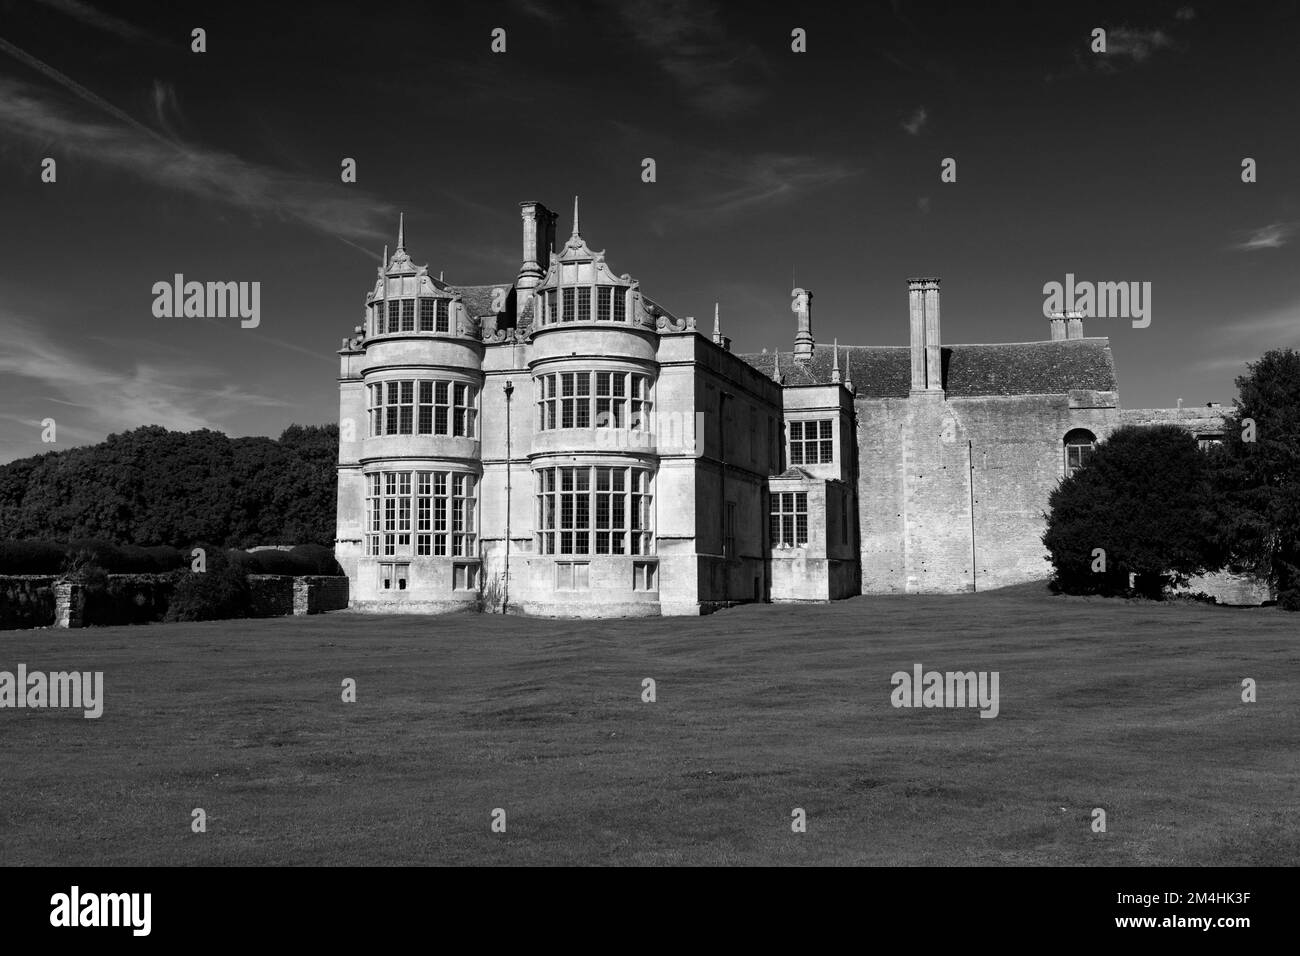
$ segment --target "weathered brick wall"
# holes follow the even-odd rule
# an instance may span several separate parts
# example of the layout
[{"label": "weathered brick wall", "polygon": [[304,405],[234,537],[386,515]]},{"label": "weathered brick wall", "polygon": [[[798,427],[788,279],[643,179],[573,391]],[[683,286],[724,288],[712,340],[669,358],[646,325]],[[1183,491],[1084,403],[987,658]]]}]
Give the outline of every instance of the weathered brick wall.
[{"label": "weathered brick wall", "polygon": [[0,577],[0,629],[12,629],[48,626],[54,624],[55,598],[53,589],[54,575],[5,575]]}]

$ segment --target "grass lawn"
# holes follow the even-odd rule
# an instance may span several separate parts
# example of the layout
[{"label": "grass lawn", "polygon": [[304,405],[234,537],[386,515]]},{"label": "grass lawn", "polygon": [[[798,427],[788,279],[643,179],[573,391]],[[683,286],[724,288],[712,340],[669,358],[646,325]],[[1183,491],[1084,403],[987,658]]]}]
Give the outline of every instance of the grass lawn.
[{"label": "grass lawn", "polygon": [[[1300,859],[1300,613],[1052,597],[1037,585],[977,595],[856,598],[831,605],[741,607],[703,618],[581,622],[491,616],[387,617],[352,614],[144,627],[0,632],[0,670],[104,670],[104,715],[89,721],[78,711],[0,710],[0,864],[1094,864],[1127,865],[1296,864]],[[976,710],[892,708],[890,676],[919,662],[927,669],[1000,672],[1000,715],[982,720]],[[191,809],[206,810],[208,832],[191,833]],[[1107,833],[1089,830],[1094,807],[1107,810]],[[1241,680],[1258,683],[1258,703],[1241,702]],[[807,833],[790,831],[795,806],[807,810]],[[490,833],[490,813],[505,808],[507,832]],[[357,703],[341,703],[341,681],[357,681]],[[657,681],[657,702],[640,700],[645,677]]]}]

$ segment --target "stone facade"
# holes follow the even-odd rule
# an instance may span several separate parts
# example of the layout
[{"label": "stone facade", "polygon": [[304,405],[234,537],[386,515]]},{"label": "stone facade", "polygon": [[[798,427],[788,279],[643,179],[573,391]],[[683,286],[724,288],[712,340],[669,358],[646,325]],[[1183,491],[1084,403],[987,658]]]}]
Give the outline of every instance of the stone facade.
[{"label": "stone facade", "polygon": [[571,237],[556,251],[556,215],[537,202],[522,203],[523,251],[518,273],[496,285],[455,285],[412,263],[400,226],[397,249],[385,254],[357,327],[340,350],[340,443],[336,556],[350,580],[350,606],[369,611],[438,612],[485,605],[525,613],[571,616],[693,615],[744,601],[822,601],[863,593],[957,592],[992,588],[1050,576],[1042,535],[1048,493],[1097,443],[1124,422],[1108,339],[1086,336],[1079,316],[1050,319],[1041,342],[946,346],[941,339],[939,279],[910,280],[908,347],[819,346],[813,339],[810,291],[795,290],[795,339],[792,351],[733,355],[715,309],[712,335],[659,306],[629,274],[617,275],[579,234],[576,203]]}]

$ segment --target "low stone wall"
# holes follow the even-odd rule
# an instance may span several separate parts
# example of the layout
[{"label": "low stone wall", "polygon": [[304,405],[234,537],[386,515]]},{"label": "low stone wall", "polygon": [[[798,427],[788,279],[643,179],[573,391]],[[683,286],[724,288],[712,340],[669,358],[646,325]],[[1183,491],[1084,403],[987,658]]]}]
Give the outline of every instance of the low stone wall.
[{"label": "low stone wall", "polygon": [[293,611],[294,615],[321,613],[334,610],[346,610],[349,605],[349,579],[345,576],[302,576],[294,578],[294,604]]},{"label": "low stone wall", "polygon": [[349,598],[348,579],[344,576],[313,576],[247,575],[252,604],[251,617],[262,617],[315,614],[327,611],[347,609]]},{"label": "low stone wall", "polygon": [[55,619],[55,596],[53,587],[55,579],[54,575],[0,575],[0,630],[51,626]]},{"label": "low stone wall", "polygon": [[[170,604],[177,582],[189,572],[171,572],[162,574],[109,574],[105,589],[90,590],[82,583],[58,582],[54,575],[0,575],[0,630],[49,626],[70,628],[161,622]],[[312,614],[349,608],[349,582],[345,576],[247,575],[251,605],[250,618]]]},{"label": "low stone wall", "polygon": [[247,579],[250,601],[249,617],[267,617],[293,615],[295,611],[294,606],[294,578],[288,576],[255,574],[248,574]]}]

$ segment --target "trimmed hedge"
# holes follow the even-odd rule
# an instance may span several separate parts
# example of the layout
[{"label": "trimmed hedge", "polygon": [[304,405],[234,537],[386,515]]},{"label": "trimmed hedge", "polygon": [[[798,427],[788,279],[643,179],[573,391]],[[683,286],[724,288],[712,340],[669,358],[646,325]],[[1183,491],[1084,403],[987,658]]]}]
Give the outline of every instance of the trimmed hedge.
[{"label": "trimmed hedge", "polygon": [[66,560],[66,546],[47,541],[27,540],[0,541],[0,574],[58,574],[63,570]]},{"label": "trimmed hedge", "polygon": [[[179,549],[164,545],[147,547],[120,545],[97,539],[76,539],[65,543],[33,540],[0,540],[0,574],[59,574],[79,565],[93,566],[114,574],[147,574],[190,569],[190,549]],[[314,544],[298,545],[288,551],[269,549],[252,552],[233,550],[229,552],[230,561],[248,573],[295,575],[338,575],[342,572],[330,548]],[[210,557],[225,550],[218,547],[200,545]]]},{"label": "trimmed hedge", "polygon": [[289,551],[270,549],[251,552],[243,551],[230,551],[231,562],[242,568],[246,574],[269,574],[298,576],[309,575],[338,575],[342,572],[334,557],[331,549],[316,545],[300,545]]},{"label": "trimmed hedge", "polygon": [[185,567],[188,559],[178,549],[167,546],[142,547],[131,545],[119,545],[96,539],[76,539],[66,543],[32,540],[0,541],[0,574],[58,574],[68,570],[74,563],[92,565],[111,573],[162,573]]}]

